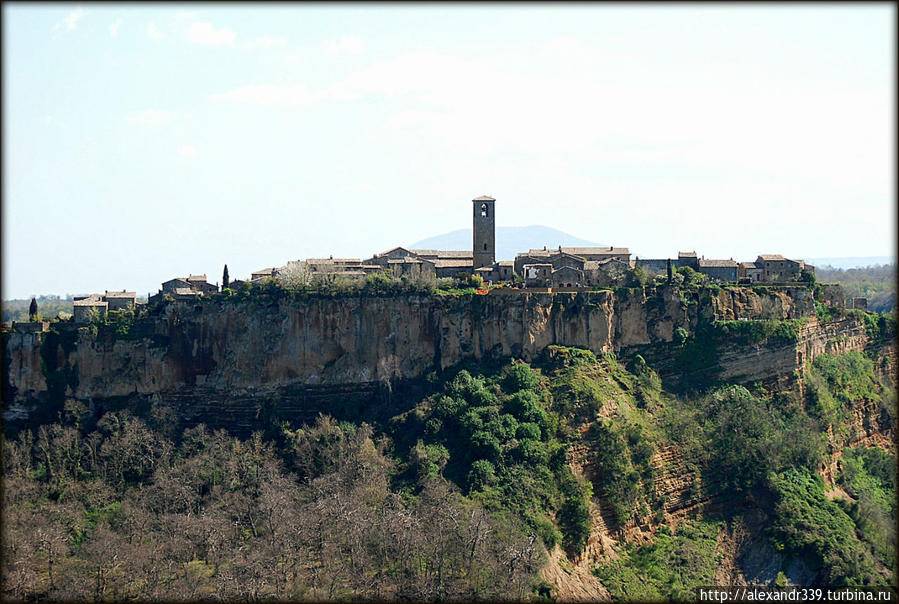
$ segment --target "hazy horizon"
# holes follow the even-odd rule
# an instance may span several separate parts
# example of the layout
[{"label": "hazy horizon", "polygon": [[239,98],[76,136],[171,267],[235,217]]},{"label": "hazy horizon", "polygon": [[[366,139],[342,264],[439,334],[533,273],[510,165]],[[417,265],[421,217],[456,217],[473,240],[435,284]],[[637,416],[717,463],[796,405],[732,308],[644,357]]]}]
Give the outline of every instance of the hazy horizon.
[{"label": "hazy horizon", "polygon": [[224,263],[235,278],[298,258],[333,255],[361,257],[471,225],[471,199],[484,193],[496,198],[497,225],[547,225],[578,238],[624,247],[643,257],[662,257],[679,249],[694,249],[708,257],[751,259],[763,252],[801,258],[895,257],[895,6],[891,4],[835,5],[455,5],[31,4],[3,3],[3,298],[127,289],[145,295],[171,276],[202,273],[219,282]]}]

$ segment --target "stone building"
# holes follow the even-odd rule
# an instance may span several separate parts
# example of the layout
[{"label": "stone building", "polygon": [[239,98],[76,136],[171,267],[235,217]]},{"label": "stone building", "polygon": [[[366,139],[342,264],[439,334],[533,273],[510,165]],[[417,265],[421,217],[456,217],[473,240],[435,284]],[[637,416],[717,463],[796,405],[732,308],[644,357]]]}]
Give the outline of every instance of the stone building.
[{"label": "stone building", "polygon": [[474,274],[473,251],[458,250],[412,249],[411,251],[416,258],[428,260],[434,263],[435,267],[436,277],[441,278],[450,278],[460,274]]},{"label": "stone building", "polygon": [[128,308],[133,308],[136,304],[136,293],[123,290],[120,292],[111,292],[107,290],[103,298],[107,302],[109,311],[113,311]]},{"label": "stone building", "polygon": [[699,260],[696,251],[692,251],[690,252],[678,252],[677,260],[673,269],[675,270],[682,267],[687,266],[697,271],[699,267]]},{"label": "stone building", "polygon": [[162,283],[161,288],[155,295],[149,296],[148,301],[150,304],[162,301],[166,295],[176,300],[191,300],[196,298],[201,295],[218,292],[218,285],[207,282],[206,274],[201,275],[190,275],[187,277],[182,277],[174,278]]},{"label": "stone building", "polygon": [[563,265],[552,271],[552,287],[559,288],[585,287],[584,271],[573,266],[567,265]]},{"label": "stone building", "polygon": [[373,256],[363,263],[368,266],[377,266],[386,270],[395,277],[399,278],[406,276],[412,279],[430,279],[436,277],[436,255],[434,259],[418,255],[406,248],[399,246]]},{"label": "stone building", "polygon": [[634,266],[638,266],[644,270],[647,274],[654,275],[666,274],[667,272],[668,263],[671,262],[672,270],[676,270],[677,266],[676,261],[668,258],[654,258],[650,259],[642,258],[634,258]]},{"label": "stone building", "polygon": [[702,258],[698,260],[697,271],[708,276],[712,279],[720,281],[737,281],[738,277],[738,263],[732,259],[725,260],[721,259],[708,259]]},{"label": "stone building", "polygon": [[596,287],[610,287],[622,284],[628,276],[629,264],[617,258],[607,258],[599,261],[586,261],[584,265],[584,280],[588,285]]},{"label": "stone building", "polygon": [[759,265],[755,262],[740,262],[738,266],[738,279],[746,279],[753,283],[759,282],[763,280],[764,272],[764,267]]},{"label": "stone building", "polygon": [[[524,264],[551,263],[555,269],[564,266],[572,266],[584,270],[584,262],[591,261],[601,261],[609,259],[615,259],[628,264],[630,260],[629,248],[602,247],[560,247],[549,249],[545,248],[539,249],[531,249],[527,252],[517,254],[514,263],[515,272],[522,275]],[[576,258],[576,263],[572,261]]]},{"label": "stone building", "polygon": [[756,265],[763,270],[762,280],[768,282],[779,282],[796,281],[800,279],[802,271],[807,268],[803,260],[794,260],[788,259],[779,254],[760,254],[756,260]]},{"label": "stone building", "polygon": [[485,267],[491,267],[496,263],[495,254],[495,199],[489,196],[483,195],[473,199],[473,269]]},{"label": "stone building", "polygon": [[108,302],[99,294],[93,294],[86,296],[78,296],[74,297],[73,308],[73,320],[78,323],[85,323],[89,322],[92,314],[97,313],[102,315],[108,311]]},{"label": "stone building", "polygon": [[535,263],[523,265],[522,274],[526,287],[551,287],[552,283],[552,274],[553,268],[551,264],[547,263]]},{"label": "stone building", "polygon": [[274,267],[267,267],[254,272],[251,275],[250,281],[255,282],[267,277],[273,278],[278,275],[278,268]]},{"label": "stone building", "polygon": [[191,275],[186,279],[189,284],[189,287],[193,290],[202,293],[214,293],[218,292],[218,284],[207,283],[207,275],[204,274],[200,275]]},{"label": "stone building", "polygon": [[88,323],[94,311],[102,315],[110,311],[115,311],[136,307],[136,292],[120,291],[107,291],[103,294],[92,294],[73,297],[73,320],[78,323]]},{"label": "stone building", "polygon": [[565,247],[559,246],[558,251],[563,253],[580,257],[587,261],[600,261],[611,258],[619,260],[626,263],[630,262],[630,253],[628,248],[611,246],[607,247]]}]

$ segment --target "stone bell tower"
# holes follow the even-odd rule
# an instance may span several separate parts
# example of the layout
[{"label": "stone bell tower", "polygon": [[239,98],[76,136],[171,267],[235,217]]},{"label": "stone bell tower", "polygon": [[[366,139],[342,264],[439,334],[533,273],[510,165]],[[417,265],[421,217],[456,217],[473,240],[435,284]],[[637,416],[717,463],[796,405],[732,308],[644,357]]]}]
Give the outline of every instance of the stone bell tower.
[{"label": "stone bell tower", "polygon": [[473,269],[494,265],[495,261],[495,199],[485,195],[473,198]]}]

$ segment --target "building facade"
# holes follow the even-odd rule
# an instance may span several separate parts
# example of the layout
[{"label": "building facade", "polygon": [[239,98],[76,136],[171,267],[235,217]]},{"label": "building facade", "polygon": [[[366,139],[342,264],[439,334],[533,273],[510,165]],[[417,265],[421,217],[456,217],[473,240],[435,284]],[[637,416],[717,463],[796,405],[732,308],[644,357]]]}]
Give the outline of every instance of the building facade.
[{"label": "building facade", "polygon": [[485,195],[473,198],[473,269],[493,266],[495,262],[495,199]]}]

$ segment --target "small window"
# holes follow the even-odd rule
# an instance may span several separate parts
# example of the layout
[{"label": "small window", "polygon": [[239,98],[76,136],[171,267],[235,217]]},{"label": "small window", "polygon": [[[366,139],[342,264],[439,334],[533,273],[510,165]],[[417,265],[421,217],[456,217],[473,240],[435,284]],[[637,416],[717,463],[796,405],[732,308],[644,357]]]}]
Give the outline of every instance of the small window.
[{"label": "small window", "polygon": [[488,248],[487,243],[484,243],[483,249],[486,251]]},{"label": "small window", "polygon": [[481,207],[481,216],[484,217],[488,217],[489,213],[489,208],[488,206],[485,202]]}]

